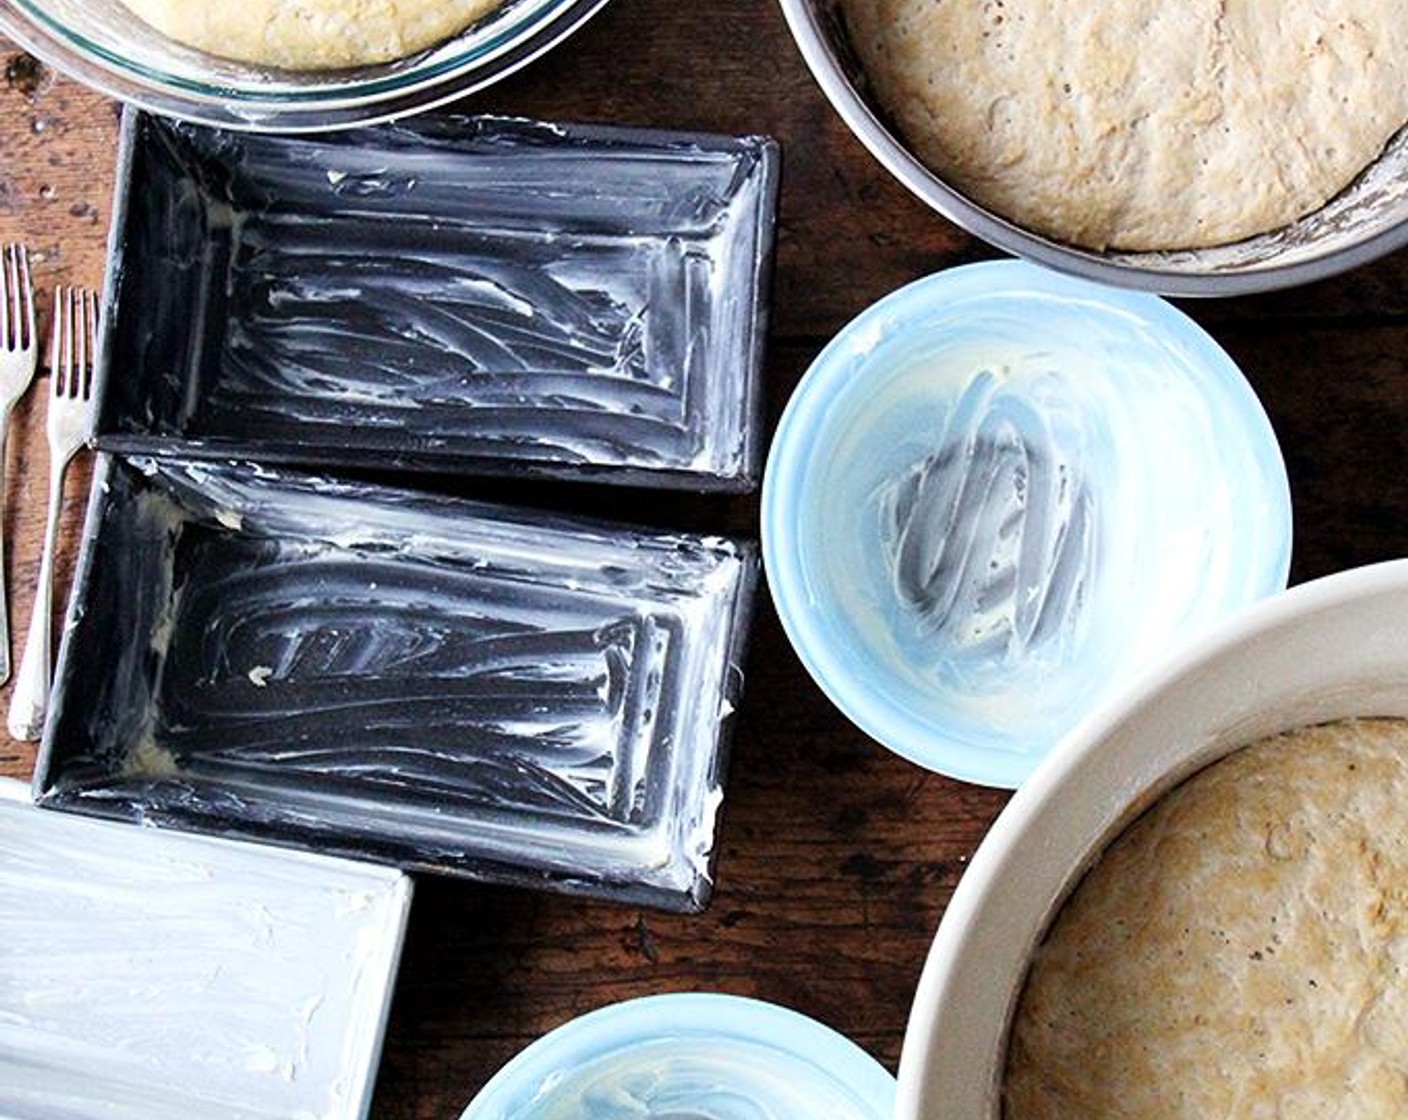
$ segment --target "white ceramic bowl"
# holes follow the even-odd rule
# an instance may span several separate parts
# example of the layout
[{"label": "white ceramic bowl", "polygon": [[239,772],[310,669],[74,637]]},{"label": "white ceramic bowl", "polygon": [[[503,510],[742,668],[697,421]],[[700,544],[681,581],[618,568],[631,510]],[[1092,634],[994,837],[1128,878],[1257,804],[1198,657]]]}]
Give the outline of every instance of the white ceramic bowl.
[{"label": "white ceramic bowl", "polygon": [[1024,981],[1029,957],[1064,898],[1099,852],[1149,804],[1193,772],[1254,739],[1318,722],[1355,716],[1408,716],[1408,561],[1393,561],[1307,583],[1256,605],[1131,685],[1118,700],[1076,728],[1013,798],[976,853],[941,922],[917,991],[902,1052],[895,1120],[997,1120],[1008,1022]]}]

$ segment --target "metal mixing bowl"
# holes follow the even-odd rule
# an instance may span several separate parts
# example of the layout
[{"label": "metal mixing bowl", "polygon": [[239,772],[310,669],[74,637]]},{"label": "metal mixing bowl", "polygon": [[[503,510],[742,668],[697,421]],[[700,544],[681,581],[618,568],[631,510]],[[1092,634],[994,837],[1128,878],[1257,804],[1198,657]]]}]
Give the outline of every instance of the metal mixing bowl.
[{"label": "metal mixing bowl", "polygon": [[945,217],[996,247],[1048,266],[1099,281],[1168,295],[1225,296],[1292,286],[1336,275],[1408,244],[1408,127],[1400,131],[1384,152],[1352,185],[1319,210],[1285,228],[1226,246],[1174,252],[1097,252],[1063,244],[1021,227],[982,207],[925,166],[910,150],[872,98],[861,67],[850,44],[838,0],[780,0],[795,40],[822,90],[860,141],[909,189]]},{"label": "metal mixing bowl", "polygon": [[390,63],[332,71],[289,71],[231,61],[180,45],[142,22],[117,0],[0,0],[0,32],[58,69],[110,95],[160,113],[224,127],[296,132],[363,124],[430,108],[485,86],[526,64],[585,23],[607,0],[509,0],[503,7],[439,46]]}]

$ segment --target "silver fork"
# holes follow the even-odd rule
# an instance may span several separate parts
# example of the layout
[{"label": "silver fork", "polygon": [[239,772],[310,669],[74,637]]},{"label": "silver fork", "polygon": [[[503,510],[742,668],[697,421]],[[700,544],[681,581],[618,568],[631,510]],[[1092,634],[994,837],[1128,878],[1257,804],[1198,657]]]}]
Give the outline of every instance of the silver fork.
[{"label": "silver fork", "polygon": [[4,570],[4,513],[6,440],[11,412],[31,384],[37,365],[38,353],[33,292],[27,251],[23,245],[7,244],[0,251],[0,685],[9,678],[11,667],[8,600]]},{"label": "silver fork", "polygon": [[9,709],[8,726],[12,737],[21,740],[39,739],[46,718],[52,669],[50,637],[53,593],[53,566],[65,472],[74,455],[89,441],[92,430],[91,400],[98,317],[96,296],[84,289],[56,288],[52,333],[51,370],[52,389],[46,423],[50,460],[48,511],[38,586],[26,644]]}]

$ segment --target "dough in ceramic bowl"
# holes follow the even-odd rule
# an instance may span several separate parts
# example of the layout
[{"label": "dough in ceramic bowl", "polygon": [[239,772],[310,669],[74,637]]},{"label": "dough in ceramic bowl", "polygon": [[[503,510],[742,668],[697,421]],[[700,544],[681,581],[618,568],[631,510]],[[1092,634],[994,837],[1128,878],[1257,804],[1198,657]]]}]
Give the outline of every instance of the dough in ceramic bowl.
[{"label": "dough in ceramic bowl", "polygon": [[1099,0],[840,0],[852,41],[878,99],[921,160],[976,202],[1038,233],[1092,249],[1186,249],[1227,243],[1282,226],[1318,208],[1352,181],[1408,120],[1408,0]]},{"label": "dough in ceramic bowl", "polygon": [[1114,842],[1076,888],[1037,953],[1014,1019],[1003,1091],[1005,1120],[1384,1120],[1408,1116],[1408,720],[1361,720],[1312,727],[1250,745],[1196,775],[1154,805]]},{"label": "dough in ceramic bowl", "polygon": [[121,0],[137,16],[174,40],[221,57],[278,68],[316,70],[376,64],[404,57],[444,40],[500,6],[505,0]]}]

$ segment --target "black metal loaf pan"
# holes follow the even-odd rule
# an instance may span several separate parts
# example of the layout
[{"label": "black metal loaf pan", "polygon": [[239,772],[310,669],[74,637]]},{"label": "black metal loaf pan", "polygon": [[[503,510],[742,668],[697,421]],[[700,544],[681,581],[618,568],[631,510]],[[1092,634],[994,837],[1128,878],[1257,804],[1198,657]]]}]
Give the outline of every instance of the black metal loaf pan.
[{"label": "black metal loaf pan", "polygon": [[102,446],[122,451],[246,457],[265,462],[556,477],[703,490],[744,491],[756,486],[760,469],[759,392],[778,179],[777,145],[769,140],[450,115],[308,138],[221,132],[129,111],[122,129],[98,428]]},{"label": "black metal loaf pan", "polygon": [[540,886],[681,910],[699,909],[708,898],[723,777],[725,734],[741,683],[740,665],[757,566],[753,547],[718,538],[644,532],[237,463],[103,454],[97,464],[85,539],[35,783],[36,799],[48,807],[261,840],[498,882]]}]

